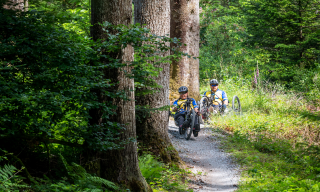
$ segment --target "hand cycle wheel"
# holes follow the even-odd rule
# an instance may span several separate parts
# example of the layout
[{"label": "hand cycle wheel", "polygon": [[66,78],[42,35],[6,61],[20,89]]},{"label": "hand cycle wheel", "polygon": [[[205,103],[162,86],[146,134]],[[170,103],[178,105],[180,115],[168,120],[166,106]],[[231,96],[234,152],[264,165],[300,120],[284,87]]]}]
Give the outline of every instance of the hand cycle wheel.
[{"label": "hand cycle wheel", "polygon": [[191,121],[190,124],[191,125],[187,127],[185,131],[185,134],[184,135],[186,140],[189,140],[191,136],[191,135],[193,132],[193,130],[195,122],[195,118],[196,114],[194,110],[195,109],[190,109],[192,110],[188,112],[188,117],[189,115],[188,119],[189,117]]},{"label": "hand cycle wheel", "polygon": [[[194,137],[197,137],[199,132],[195,130],[193,130],[193,133]],[[198,118],[198,122],[200,125],[200,116],[196,114],[196,117],[194,118]]]},{"label": "hand cycle wheel", "polygon": [[240,98],[239,100],[238,96],[234,96],[232,100],[232,109],[234,114],[239,115],[241,114],[241,107]]},{"label": "hand cycle wheel", "polygon": [[199,109],[202,122],[208,120],[209,116],[209,109],[210,103],[208,98],[206,97],[202,97],[200,101],[200,107]]}]

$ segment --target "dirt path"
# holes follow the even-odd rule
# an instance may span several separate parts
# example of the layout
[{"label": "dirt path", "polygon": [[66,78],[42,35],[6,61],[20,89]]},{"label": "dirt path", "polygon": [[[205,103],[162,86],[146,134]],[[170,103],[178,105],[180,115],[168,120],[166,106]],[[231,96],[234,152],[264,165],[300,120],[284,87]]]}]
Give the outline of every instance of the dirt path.
[{"label": "dirt path", "polygon": [[195,191],[200,192],[219,191],[223,192],[236,191],[239,178],[239,167],[235,164],[232,161],[228,154],[219,149],[219,141],[217,138],[217,133],[213,133],[210,128],[207,128],[201,125],[201,131],[198,137],[194,138],[192,134],[191,138],[188,141],[184,139],[183,135],[179,135],[178,131],[178,127],[175,126],[173,121],[170,120],[169,127],[169,135],[175,147],[178,151],[181,158],[187,165],[193,173],[197,174],[197,175],[192,182],[192,187]]}]

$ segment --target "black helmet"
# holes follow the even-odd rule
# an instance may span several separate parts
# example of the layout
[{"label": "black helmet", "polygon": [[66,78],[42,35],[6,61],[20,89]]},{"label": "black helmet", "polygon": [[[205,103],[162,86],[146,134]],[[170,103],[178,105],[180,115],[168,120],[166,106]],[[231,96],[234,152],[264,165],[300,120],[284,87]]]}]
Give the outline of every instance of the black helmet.
[{"label": "black helmet", "polygon": [[184,92],[188,92],[188,88],[185,86],[181,86],[178,90],[179,93]]},{"label": "black helmet", "polygon": [[213,79],[211,80],[210,81],[210,85],[213,84],[219,84],[218,80],[214,79]]}]

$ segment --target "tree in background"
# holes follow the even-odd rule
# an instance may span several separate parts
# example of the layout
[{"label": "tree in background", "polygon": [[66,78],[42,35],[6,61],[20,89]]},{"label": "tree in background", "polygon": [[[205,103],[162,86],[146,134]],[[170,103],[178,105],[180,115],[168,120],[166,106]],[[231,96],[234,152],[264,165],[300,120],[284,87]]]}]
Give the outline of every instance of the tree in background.
[{"label": "tree in background", "polygon": [[189,54],[192,58],[184,57],[178,61],[173,61],[171,66],[170,73],[170,99],[172,100],[178,97],[178,88],[183,85],[188,86],[189,90],[190,97],[194,97],[198,101],[200,97],[199,90],[199,61],[196,57],[200,56],[199,55],[200,27],[199,22],[199,0],[171,0],[170,3],[171,12],[170,35],[171,39],[175,37],[180,39],[183,45],[180,49],[181,51]]},{"label": "tree in background", "polygon": [[[112,150],[107,153],[101,154],[101,176],[118,183],[125,183],[132,191],[151,191],[150,187],[146,182],[139,169],[137,154],[137,143],[135,142],[128,142],[123,149]],[[122,92],[125,94],[126,98],[112,98],[110,101],[116,106],[115,113],[111,118],[126,128],[122,131],[120,135],[121,140],[127,140],[131,138],[135,139],[136,137],[135,110],[134,91],[134,80],[126,76],[126,72],[130,74],[131,68],[126,64],[121,68],[114,68],[110,67],[103,69],[106,78],[110,78],[111,82],[114,86],[112,87],[118,94]],[[100,39],[106,42],[110,38],[98,23],[109,22],[114,25],[124,24],[125,25],[130,25],[132,21],[132,0],[110,0],[106,1],[102,0],[93,0],[91,7],[91,24],[92,22],[91,34],[94,40]],[[116,59],[126,63],[133,61],[133,47],[128,46],[109,54],[111,58],[106,58],[105,63],[112,62]],[[98,108],[97,110],[92,112],[92,119],[95,119],[96,123],[99,124],[101,119],[101,115]],[[103,89],[96,93],[101,95],[101,100],[110,99],[103,95]],[[114,30],[110,30],[109,33],[114,34],[118,32]]]},{"label": "tree in background", "polygon": [[[158,63],[154,62],[153,64],[159,71],[158,75],[153,78],[160,87],[153,89],[153,93],[142,94],[136,98],[136,104],[142,106],[140,107],[146,106],[154,109],[158,108],[159,110],[153,112],[147,111],[137,119],[137,130],[138,140],[142,142],[143,146],[154,153],[155,155],[160,156],[161,160],[167,163],[178,163],[180,159],[176,150],[172,146],[171,140],[168,135],[168,110],[162,109],[169,104],[169,90],[170,68],[170,64],[167,62],[162,62]],[[135,23],[139,23],[149,29],[151,33],[160,36],[167,36],[170,32],[170,0],[164,0],[158,1],[150,0],[134,0],[134,17]],[[161,57],[167,57],[171,52],[168,50],[157,55]],[[166,42],[167,46],[171,46],[169,42]]]}]

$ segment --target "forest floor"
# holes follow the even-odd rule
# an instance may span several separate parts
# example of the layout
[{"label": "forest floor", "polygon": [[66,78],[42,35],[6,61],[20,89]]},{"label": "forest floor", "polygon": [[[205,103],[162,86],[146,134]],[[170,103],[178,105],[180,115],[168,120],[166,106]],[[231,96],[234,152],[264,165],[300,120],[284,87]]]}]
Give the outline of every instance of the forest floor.
[{"label": "forest floor", "polygon": [[174,125],[174,121],[170,119],[169,126],[169,135],[174,146],[179,153],[180,158],[184,161],[186,165],[194,175],[191,179],[190,188],[197,192],[219,191],[223,192],[236,191],[240,176],[240,167],[233,162],[231,157],[220,148],[220,139],[224,137],[221,133],[213,132],[211,128],[201,124],[201,130],[198,137],[191,136],[190,140],[185,140],[183,135],[179,135],[178,128]]}]

